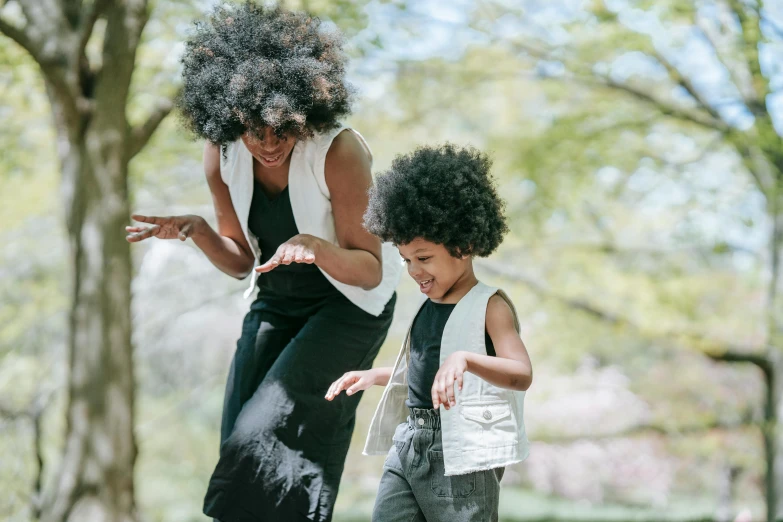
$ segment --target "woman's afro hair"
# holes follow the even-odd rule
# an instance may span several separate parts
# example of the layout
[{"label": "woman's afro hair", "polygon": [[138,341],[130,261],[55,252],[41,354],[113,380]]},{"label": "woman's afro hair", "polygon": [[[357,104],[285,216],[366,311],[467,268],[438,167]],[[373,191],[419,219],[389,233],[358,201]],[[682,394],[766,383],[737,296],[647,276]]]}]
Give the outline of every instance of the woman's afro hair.
[{"label": "woman's afro hair", "polygon": [[420,147],[412,153],[395,157],[390,169],[379,176],[371,189],[368,208],[364,215],[364,226],[368,231],[386,241],[400,245],[421,238],[444,246],[452,256],[471,255],[482,257],[488,256],[499,246],[508,230],[504,213],[504,203],[499,197],[490,171],[491,161],[487,155],[474,148],[447,144],[437,147]]},{"label": "woman's afro hair", "polygon": [[342,49],[342,36],[339,32],[326,30],[319,19],[302,12],[291,12],[278,7],[265,7],[249,1],[239,5],[224,3],[217,6],[206,21],[196,22],[194,32],[187,41],[183,59],[183,89],[178,105],[187,127],[197,135],[215,144],[226,145],[234,141],[247,131],[259,133],[264,127],[271,127],[278,137],[306,138],[337,126],[340,118],[350,113],[350,105],[353,89],[345,80],[345,56]]}]

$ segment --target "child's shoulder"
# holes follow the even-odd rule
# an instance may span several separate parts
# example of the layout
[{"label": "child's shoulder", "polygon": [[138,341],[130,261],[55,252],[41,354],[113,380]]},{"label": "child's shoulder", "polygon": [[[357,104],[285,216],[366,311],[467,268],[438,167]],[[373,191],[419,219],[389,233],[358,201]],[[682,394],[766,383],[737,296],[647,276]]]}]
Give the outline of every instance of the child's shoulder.
[{"label": "child's shoulder", "polygon": [[487,306],[487,314],[500,315],[513,315],[513,313],[509,299],[506,295],[496,291],[494,294],[490,296]]},{"label": "child's shoulder", "polygon": [[486,318],[486,324],[489,329],[491,326],[502,328],[510,327],[516,329],[518,328],[518,319],[513,305],[506,293],[499,289],[491,295],[487,303]]}]

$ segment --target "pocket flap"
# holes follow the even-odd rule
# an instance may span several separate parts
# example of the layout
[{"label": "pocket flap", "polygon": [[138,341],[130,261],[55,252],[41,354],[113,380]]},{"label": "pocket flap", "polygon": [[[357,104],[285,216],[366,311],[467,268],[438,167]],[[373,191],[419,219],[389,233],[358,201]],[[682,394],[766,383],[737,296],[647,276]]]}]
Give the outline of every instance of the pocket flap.
[{"label": "pocket flap", "polygon": [[461,406],[461,413],[464,418],[483,424],[490,424],[510,416],[511,410],[509,402],[495,402],[493,403],[463,403]]}]

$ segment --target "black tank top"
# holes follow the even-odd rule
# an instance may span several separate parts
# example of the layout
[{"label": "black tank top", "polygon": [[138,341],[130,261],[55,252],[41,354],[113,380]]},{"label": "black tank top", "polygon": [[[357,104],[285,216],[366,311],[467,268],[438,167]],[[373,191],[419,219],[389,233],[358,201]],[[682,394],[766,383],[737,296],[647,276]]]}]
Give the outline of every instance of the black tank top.
[{"label": "black tank top", "polygon": [[[299,233],[291,206],[288,187],[275,197],[270,199],[264,191],[259,181],[254,178],[254,190],[248,220],[248,228],[257,238],[261,253],[259,261],[263,264],[273,257],[280,245]],[[293,263],[289,265],[281,265],[267,273],[260,274],[258,278],[259,297],[269,294],[302,298],[320,298],[339,291],[330,283],[315,264]]]},{"label": "black tank top", "polygon": [[[408,395],[407,406],[412,408],[433,409],[431,389],[440,364],[440,353],[442,336],[447,321],[456,304],[447,304],[435,303],[428,299],[421,308],[412,325],[410,347],[410,359],[408,369]],[[487,355],[496,356],[494,346],[487,332],[485,330],[485,340]]]}]

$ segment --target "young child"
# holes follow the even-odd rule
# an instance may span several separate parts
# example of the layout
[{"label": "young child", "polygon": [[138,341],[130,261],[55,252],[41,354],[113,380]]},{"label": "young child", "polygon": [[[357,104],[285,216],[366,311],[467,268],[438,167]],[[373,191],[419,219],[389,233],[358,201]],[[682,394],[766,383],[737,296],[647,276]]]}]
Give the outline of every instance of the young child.
[{"label": "young child", "polygon": [[508,231],[501,202],[491,177],[489,157],[474,149],[446,145],[438,147],[423,147],[394,161],[390,170],[379,177],[370,192],[370,202],[364,217],[365,228],[383,240],[396,244],[410,274],[425,296],[410,328],[394,367],[350,372],[332,384],[325,398],[331,400],[344,390],[349,396],[375,385],[387,386],[372,420],[364,454],[387,454],[372,518],[374,522],[498,521],[499,485],[505,466],[526,459],[529,446],[523,423],[523,398],[532,381],[532,365],[520,335],[516,311],[504,292],[480,283],[474,274],[472,258],[491,255]]}]

